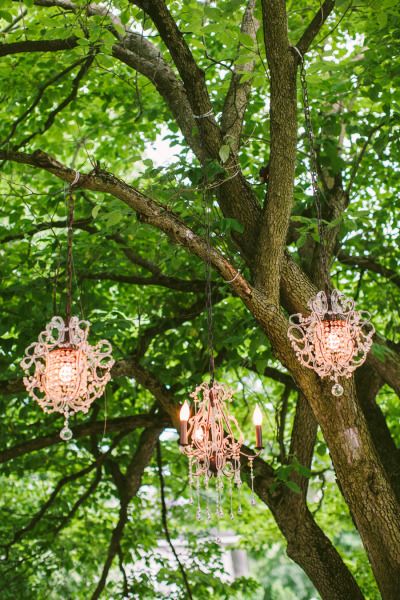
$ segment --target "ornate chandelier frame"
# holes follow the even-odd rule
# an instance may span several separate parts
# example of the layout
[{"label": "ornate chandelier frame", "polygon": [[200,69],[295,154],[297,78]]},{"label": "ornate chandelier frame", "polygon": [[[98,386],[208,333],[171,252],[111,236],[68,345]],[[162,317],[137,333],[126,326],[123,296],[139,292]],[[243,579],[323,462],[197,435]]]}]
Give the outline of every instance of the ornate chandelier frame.
[{"label": "ornate chandelier frame", "polygon": [[338,381],[339,377],[350,378],[353,372],[364,362],[372,344],[372,340],[375,330],[369,320],[370,314],[365,311],[355,311],[355,301],[336,290],[328,296],[322,291],[309,301],[308,306],[311,311],[310,315],[304,316],[300,313],[291,316],[288,336],[299,360],[303,365],[314,370],[321,377],[328,377],[335,382],[332,388],[332,394],[340,397],[343,393],[343,387]]},{"label": "ornate chandelier frame", "polygon": [[36,341],[26,348],[25,356],[21,362],[21,366],[25,373],[24,384],[30,396],[35,399],[45,412],[58,412],[64,414],[64,426],[59,435],[64,440],[70,440],[73,434],[69,427],[69,417],[79,411],[87,413],[93,401],[102,395],[106,385],[110,378],[110,371],[114,363],[111,344],[103,339],[93,347],[88,341],[90,322],[71,315],[73,266],[72,255],[73,221],[74,205],[71,188],[79,179],[78,173],[76,179],[70,187],[69,194],[67,229],[67,278],[66,301],[66,319],[55,315]]},{"label": "ornate chandelier frame", "polygon": [[355,310],[355,302],[337,290],[331,291],[329,272],[318,180],[318,170],[314,136],[311,118],[304,62],[304,58],[298,48],[293,47],[300,57],[300,75],[302,90],[306,133],[308,138],[310,157],[310,170],[313,194],[316,209],[322,268],[325,290],[320,292],[307,303],[311,313],[305,316],[300,313],[290,316],[289,321],[288,336],[297,357],[301,364],[313,370],[321,377],[328,377],[333,381],[332,394],[340,397],[343,393],[343,387],[338,380],[339,376],[349,378],[355,370],[364,362],[372,344],[372,340],[375,330],[369,320],[370,316],[368,312]]},{"label": "ornate chandelier frame", "polygon": [[[181,413],[181,450],[189,459],[189,484],[191,492],[190,500],[193,504],[193,486],[196,481],[195,493],[197,500],[197,519],[200,520],[202,512],[200,495],[201,479],[204,483],[207,521],[211,519],[209,504],[209,483],[212,477],[216,477],[216,515],[221,518],[224,514],[222,499],[224,487],[224,478],[228,480],[230,507],[230,518],[234,519],[233,508],[233,488],[237,487],[239,504],[238,513],[241,514],[240,489],[242,484],[240,472],[242,458],[247,458],[250,468],[251,490],[251,504],[255,504],[253,461],[262,452],[262,447],[257,448],[256,453],[250,455],[243,451],[244,436],[235,417],[230,414],[227,406],[233,395],[233,390],[215,381],[210,383],[202,382],[190,395],[193,399],[195,408],[193,416],[189,418],[189,406],[184,404]],[[256,438],[262,446],[261,436]],[[186,407],[186,415],[182,414]]]}]

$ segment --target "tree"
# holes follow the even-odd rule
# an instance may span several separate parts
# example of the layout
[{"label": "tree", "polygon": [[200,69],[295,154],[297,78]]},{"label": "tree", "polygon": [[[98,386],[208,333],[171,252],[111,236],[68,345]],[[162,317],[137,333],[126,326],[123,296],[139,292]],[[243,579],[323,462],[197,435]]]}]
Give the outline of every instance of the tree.
[{"label": "tree", "polygon": [[[255,460],[255,492],[270,509],[287,543],[287,554],[301,566],[323,598],[362,598],[365,592],[307,505],[308,482],[322,439],[316,444],[318,426],[329,451],[337,481],[365,549],[383,599],[398,599],[400,574],[400,474],[396,444],[399,435],[391,413],[400,389],[400,372],[396,334],[398,289],[394,175],[399,157],[396,52],[399,24],[395,1],[357,5],[327,1],[313,10],[304,2],[295,6],[278,0],[205,2],[115,1],[106,6],[66,0],[33,0],[22,5],[9,0],[0,15],[6,21],[0,52],[3,57],[2,186],[6,200],[2,217],[9,227],[3,234],[3,384],[5,423],[3,442],[9,445],[0,455],[15,486],[24,469],[41,469],[41,457],[53,457],[61,473],[74,455],[58,446],[53,421],[39,418],[36,407],[27,404],[17,366],[24,348],[42,328],[43,318],[60,309],[63,271],[64,183],[74,185],[78,213],[75,223],[75,268],[85,310],[94,322],[93,333],[111,338],[119,355],[113,374],[111,413],[107,418],[108,450],[100,452],[103,428],[98,403],[89,420],[75,427],[81,469],[62,476],[41,508],[34,500],[24,516],[34,514],[27,525],[12,516],[5,557],[32,530],[40,536],[39,552],[45,553],[44,518],[64,487],[95,471],[91,485],[70,506],[57,505],[56,534],[69,524],[69,552],[79,531],[75,515],[90,497],[107,502],[111,482],[120,506],[100,575],[92,555],[87,562],[99,578],[90,593],[97,599],[104,590],[113,560],[119,559],[126,593],[130,585],[123,565],[129,512],[164,425],[177,425],[178,405],[188,391],[208,370],[204,329],[204,262],[210,257],[214,273],[217,362],[221,377],[245,382],[266,381],[274,394],[283,389],[278,418],[277,456]],[[322,259],[308,177],[309,165],[297,78],[302,55],[307,63],[331,274],[334,280],[373,312],[378,332],[366,364],[347,385],[340,401],[332,398],[329,384],[299,365],[287,339],[288,313],[306,311],[307,302],[321,285]],[[162,135],[180,157],[166,166],[154,165],[142,152]],[[212,249],[209,253],[203,218],[204,196],[213,203]],[[256,179],[261,167],[263,183]],[[31,423],[40,430],[32,435]]]}]

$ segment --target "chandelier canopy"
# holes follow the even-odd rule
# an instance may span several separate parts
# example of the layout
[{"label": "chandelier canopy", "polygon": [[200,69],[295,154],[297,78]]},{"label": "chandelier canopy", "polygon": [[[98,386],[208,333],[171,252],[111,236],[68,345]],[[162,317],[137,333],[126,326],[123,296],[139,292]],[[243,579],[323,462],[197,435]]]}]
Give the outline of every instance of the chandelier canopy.
[{"label": "chandelier canopy", "polygon": [[[224,478],[226,478],[229,489],[230,505],[230,517],[234,519],[232,494],[235,486],[239,491],[242,484],[240,472],[241,466],[241,457],[245,457],[249,460],[252,492],[251,501],[254,505],[253,475],[253,461],[262,449],[261,424],[262,416],[258,406],[256,410],[258,452],[253,455],[247,455],[242,448],[244,437],[236,419],[228,411],[227,403],[231,401],[233,390],[215,381],[210,384],[203,382],[190,395],[194,401],[194,414],[190,417],[190,409],[186,400],[181,409],[181,428],[180,445],[181,451],[189,457],[189,483],[191,490],[191,502],[193,502],[192,489],[195,482],[197,501],[197,519],[201,518],[200,486],[203,479],[205,491],[206,512],[207,520],[211,518],[209,507],[209,496],[208,492],[210,479],[215,477],[216,497],[216,513],[218,517],[223,516],[222,498],[224,487]],[[240,493],[238,514],[242,512],[240,504]]]},{"label": "chandelier canopy", "polygon": [[372,339],[375,329],[369,320],[370,316],[368,312],[355,310],[355,302],[337,290],[328,295],[322,290],[307,304],[311,311],[310,315],[304,316],[300,313],[291,316],[288,336],[299,360],[303,365],[314,370],[320,377],[328,377],[335,382],[332,388],[333,395],[340,397],[343,393],[343,387],[338,381],[339,376],[349,378],[355,370],[364,362],[372,344]]},{"label": "chandelier canopy", "polygon": [[68,426],[68,417],[79,411],[87,413],[92,402],[103,394],[105,386],[110,379],[110,371],[114,363],[111,344],[107,340],[102,340],[92,347],[87,340],[90,326],[89,321],[81,320],[72,316],[67,324],[60,316],[55,316],[40,334],[38,340],[27,348],[21,366],[25,372],[24,383],[28,392],[45,412],[58,412],[65,415],[65,423],[60,435],[62,439],[67,440],[72,437],[72,432]]}]

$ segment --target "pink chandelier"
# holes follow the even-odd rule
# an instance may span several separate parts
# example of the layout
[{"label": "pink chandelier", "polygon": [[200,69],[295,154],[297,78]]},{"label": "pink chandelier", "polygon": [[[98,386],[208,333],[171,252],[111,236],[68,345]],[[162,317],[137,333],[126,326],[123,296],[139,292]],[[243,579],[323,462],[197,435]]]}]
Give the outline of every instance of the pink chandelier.
[{"label": "pink chandelier", "polygon": [[[28,392],[45,412],[58,412],[64,414],[64,426],[60,433],[60,438],[66,441],[72,438],[72,432],[69,427],[69,417],[79,411],[87,413],[92,402],[103,394],[106,385],[110,378],[110,371],[114,363],[111,344],[104,339],[93,347],[87,341],[90,323],[75,316],[71,317],[72,295],[72,248],[74,204],[70,187],[67,226],[68,239],[67,262],[66,319],[55,315],[37,340],[27,348],[21,366],[25,373],[24,383]],[[80,179],[78,174],[71,187]]]},{"label": "pink chandelier", "polygon": [[343,386],[338,382],[339,377],[349,378],[355,370],[364,362],[372,344],[372,338],[375,330],[369,319],[369,314],[365,311],[358,311],[354,309],[355,304],[354,300],[345,296],[337,290],[333,290],[331,294],[327,295],[322,290],[307,304],[311,311],[307,317],[299,313],[291,316],[288,335],[297,357],[303,365],[314,370],[321,377],[328,377],[335,383],[332,387],[332,395],[339,396],[343,395]]},{"label": "pink chandelier", "polygon": [[36,400],[41,408],[46,412],[58,412],[63,414],[65,419],[63,428],[60,433],[60,437],[66,441],[72,438],[72,432],[68,425],[69,417],[79,411],[87,413],[93,401],[102,395],[106,385],[110,378],[110,371],[114,363],[111,344],[103,339],[94,346],[90,345],[87,340],[90,325],[88,321],[79,320],[78,317],[71,317],[67,324],[60,316],[55,316],[41,333],[37,341],[28,347],[21,366],[25,373],[24,384],[30,396]]},{"label": "pink chandelier", "polygon": [[231,400],[234,391],[215,381],[211,383],[203,382],[190,394],[194,402],[194,414],[190,417],[190,405],[185,401],[180,412],[181,425],[180,432],[180,449],[189,459],[189,474],[190,502],[193,503],[193,486],[195,490],[197,508],[196,519],[201,520],[202,511],[201,502],[201,481],[204,486],[205,505],[206,519],[211,520],[211,514],[209,504],[209,487],[210,481],[215,480],[216,497],[216,517],[223,517],[223,493],[227,484],[229,492],[230,518],[234,519],[233,506],[233,491],[236,487],[239,502],[238,513],[242,512],[240,500],[241,476],[241,462],[243,458],[247,459],[250,468],[251,490],[251,504],[255,504],[254,491],[254,480],[253,461],[260,453],[262,449],[262,433],[261,429],[262,415],[258,405],[254,411],[253,420],[256,427],[257,453],[250,455],[245,453],[242,448],[244,440],[243,434],[236,419],[229,413],[227,405]]}]

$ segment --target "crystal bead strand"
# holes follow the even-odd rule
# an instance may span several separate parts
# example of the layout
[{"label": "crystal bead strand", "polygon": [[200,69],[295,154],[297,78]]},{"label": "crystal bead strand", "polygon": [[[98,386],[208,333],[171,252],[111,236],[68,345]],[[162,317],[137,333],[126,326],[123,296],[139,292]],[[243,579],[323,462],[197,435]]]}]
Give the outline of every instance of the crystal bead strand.
[{"label": "crystal bead strand", "polygon": [[197,478],[196,485],[197,505],[197,511],[196,516],[197,520],[201,520],[201,514],[200,493],[200,478]]},{"label": "crystal bead strand", "polygon": [[234,519],[233,508],[233,483],[232,479],[230,479],[229,483],[229,487],[230,505],[230,519],[232,520]]},{"label": "crystal bead strand", "polygon": [[222,503],[223,497],[223,490],[224,486],[223,484],[222,473],[218,471],[217,478],[216,486],[217,494],[217,509],[216,513],[218,517],[222,517],[224,515]]},{"label": "crystal bead strand", "polygon": [[210,521],[211,519],[211,513],[209,507],[209,478],[206,473],[205,478],[205,484],[206,504],[206,515],[207,521]]},{"label": "crystal bead strand", "polygon": [[62,430],[60,432],[60,438],[64,441],[68,441],[73,437],[73,433],[71,429],[69,427],[69,416],[73,414],[72,410],[70,414],[68,407],[67,406],[64,412],[64,426]]}]

